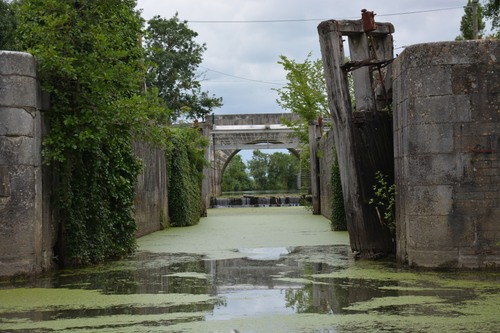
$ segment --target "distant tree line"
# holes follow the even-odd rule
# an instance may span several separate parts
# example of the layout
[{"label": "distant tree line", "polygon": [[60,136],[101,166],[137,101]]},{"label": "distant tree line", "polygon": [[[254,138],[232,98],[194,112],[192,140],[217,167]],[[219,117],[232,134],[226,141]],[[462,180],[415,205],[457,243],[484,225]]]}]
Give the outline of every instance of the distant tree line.
[{"label": "distant tree line", "polygon": [[298,178],[300,174],[300,162],[298,158],[290,154],[280,152],[276,152],[272,154],[266,154],[259,150],[254,150],[252,158],[248,161],[248,165],[245,164],[240,155],[235,155],[228,164],[223,175],[222,191],[226,192],[255,190],[256,191],[276,190],[281,191],[298,190]]}]

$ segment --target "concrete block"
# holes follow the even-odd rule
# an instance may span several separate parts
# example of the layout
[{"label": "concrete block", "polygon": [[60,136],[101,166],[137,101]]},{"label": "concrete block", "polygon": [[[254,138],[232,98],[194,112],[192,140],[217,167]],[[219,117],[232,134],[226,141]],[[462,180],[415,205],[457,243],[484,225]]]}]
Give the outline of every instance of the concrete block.
[{"label": "concrete block", "polygon": [[37,200],[41,200],[41,179],[37,179],[36,174],[36,167],[30,166],[21,166],[10,170],[10,194],[8,202],[0,211],[1,230],[0,235],[0,258],[4,255],[15,255],[21,258],[27,258],[34,255],[35,233],[34,231],[36,224],[41,223],[41,219],[37,219],[39,212],[37,212],[38,206]]},{"label": "concrete block", "polygon": [[411,126],[408,130],[408,150],[410,154],[448,153],[454,152],[454,147],[453,124],[447,123],[441,124],[427,124]]},{"label": "concrete block", "polygon": [[447,216],[423,216],[410,216],[409,220],[408,229],[409,234],[408,241],[409,248],[419,250],[427,249],[430,250],[445,250],[449,251],[456,248],[456,244],[453,243],[452,231],[449,225]]},{"label": "concrete block", "polygon": [[35,77],[21,76],[0,76],[0,105],[22,108],[29,108],[38,109],[40,105],[40,95],[38,91],[38,83]]},{"label": "concrete block", "polygon": [[444,66],[422,66],[424,67],[413,68],[406,74],[411,78],[408,82],[407,94],[413,97],[426,97],[433,96],[452,95],[453,92],[451,78],[452,80],[451,69],[452,68]]},{"label": "concrete block", "polygon": [[413,124],[425,124],[444,123],[467,122],[471,120],[471,109],[469,97],[468,95],[446,95],[444,96],[436,96],[415,98],[414,106],[415,106],[414,116],[411,120]]},{"label": "concrete block", "polygon": [[480,82],[478,76],[480,65],[476,63],[470,64],[453,66],[452,71],[452,86],[454,95],[470,95],[478,92]]},{"label": "concrete block", "polygon": [[[470,64],[479,62],[483,62],[487,63],[492,61],[491,54],[498,54],[498,44],[491,41],[481,40],[482,41],[437,42],[433,43],[417,44],[409,46],[403,51],[401,55],[405,55],[405,62],[407,67],[420,67],[426,65],[451,65]],[[500,55],[495,58],[500,60]]]},{"label": "concrete block", "polygon": [[18,165],[26,165],[37,166],[41,164],[41,154],[39,148],[38,142],[35,138],[25,137],[12,137],[0,136],[0,165],[9,165],[13,166]]},{"label": "concrete block", "polygon": [[453,186],[449,185],[432,185],[428,186],[408,186],[407,197],[409,204],[407,214],[417,216],[443,216],[448,215],[452,211],[453,197]]},{"label": "concrete block", "polygon": [[[9,197],[11,192],[10,189],[10,176],[9,167],[7,166],[0,166],[0,197]],[[2,206],[0,203],[0,207]]]},{"label": "concrete block", "polygon": [[479,66],[478,72],[476,74],[478,78],[478,83],[477,92],[471,93],[471,99],[473,107],[472,110],[472,119],[478,121],[496,122],[496,123],[500,122],[500,111],[498,107],[500,104],[500,83],[498,79],[498,73],[500,73],[500,61],[493,66],[484,64],[486,65]]},{"label": "concrete block", "polygon": [[31,112],[18,108],[4,108],[0,107],[0,136],[4,135],[7,136],[26,136],[33,137],[35,133],[34,126],[34,119],[35,115]]},{"label": "concrete block", "polygon": [[37,72],[37,66],[35,58],[31,54],[27,53],[11,51],[0,51],[0,75],[14,75],[27,76],[31,77],[36,78]]},{"label": "concrete block", "polygon": [[458,249],[448,250],[416,250],[410,249],[407,254],[407,259],[410,266],[423,267],[444,267],[449,268],[458,266]]},{"label": "concrete block", "polygon": [[461,159],[454,154],[431,154],[429,155],[416,155],[408,157],[408,170],[410,173],[408,179],[408,185],[451,185],[458,181],[462,176]]}]

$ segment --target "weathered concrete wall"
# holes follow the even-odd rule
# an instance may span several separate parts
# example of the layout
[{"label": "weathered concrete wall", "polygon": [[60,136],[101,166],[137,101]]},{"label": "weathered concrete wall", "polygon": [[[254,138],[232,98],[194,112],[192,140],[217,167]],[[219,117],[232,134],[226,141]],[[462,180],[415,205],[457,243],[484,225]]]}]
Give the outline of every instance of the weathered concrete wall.
[{"label": "weathered concrete wall", "polygon": [[0,213],[0,275],[10,275],[22,273],[29,274],[41,271],[50,267],[52,255],[52,242],[49,228],[43,228],[43,205],[41,151],[42,127],[40,108],[41,100],[38,87],[36,61],[31,55],[24,53],[0,51]]},{"label": "weathered concrete wall", "polygon": [[136,238],[162,229],[168,226],[168,207],[166,162],[164,150],[150,146],[152,145],[139,142],[134,145],[134,149],[137,157],[143,161],[143,171],[138,177],[136,187],[135,185],[136,193],[134,203],[135,212],[134,214],[137,226]]},{"label": "weathered concrete wall", "polygon": [[[53,202],[53,189],[57,184],[51,168],[47,166],[42,167],[41,144],[43,135],[48,131],[43,121],[42,100],[37,77],[37,65],[34,57],[26,53],[0,51],[0,276],[12,276],[18,274],[32,274],[52,268],[53,250],[57,236],[57,209]],[[164,151],[138,142],[135,146],[137,156],[144,161],[144,170],[138,178],[136,188],[137,194],[135,200],[135,218],[138,226],[137,237],[159,230],[168,223],[167,181]]]},{"label": "weathered concrete wall", "polygon": [[496,245],[500,239],[500,43],[496,41],[466,41],[422,44],[409,47],[396,59],[393,74],[394,78],[395,180],[397,187],[397,250],[399,260],[416,266],[477,268],[500,265],[500,246]]}]

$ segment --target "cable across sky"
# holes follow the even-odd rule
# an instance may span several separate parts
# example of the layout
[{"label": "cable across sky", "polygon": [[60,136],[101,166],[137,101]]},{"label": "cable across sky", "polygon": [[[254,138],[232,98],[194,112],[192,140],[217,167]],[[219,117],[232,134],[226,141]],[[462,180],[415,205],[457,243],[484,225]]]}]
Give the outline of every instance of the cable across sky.
[{"label": "cable across sky", "polygon": [[[312,22],[319,21],[317,22],[328,20],[333,18],[312,18],[310,19],[284,19],[262,20],[185,20],[190,23],[223,24],[230,24],[253,23],[282,23],[305,22]],[[396,16],[418,14],[434,12],[454,10],[458,9],[462,9],[465,7],[461,6],[459,7],[454,7],[435,9],[405,12],[382,14],[376,14],[377,16],[382,17]],[[358,19],[359,15],[358,17],[335,18],[335,20]]]}]

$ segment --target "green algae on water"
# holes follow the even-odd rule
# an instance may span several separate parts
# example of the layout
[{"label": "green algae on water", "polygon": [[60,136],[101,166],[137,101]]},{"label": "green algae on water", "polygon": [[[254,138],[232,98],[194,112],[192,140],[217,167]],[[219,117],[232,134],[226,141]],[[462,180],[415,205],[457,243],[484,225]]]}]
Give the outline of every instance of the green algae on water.
[{"label": "green algae on water", "polygon": [[217,298],[209,295],[175,294],[128,294],[124,295],[108,294],[104,294],[96,290],[67,289],[63,288],[18,288],[10,289],[0,290],[0,313],[9,312],[21,312],[52,309],[74,309],[97,308],[106,308],[120,306],[146,307],[155,306],[178,305],[205,302],[215,302]]}]

